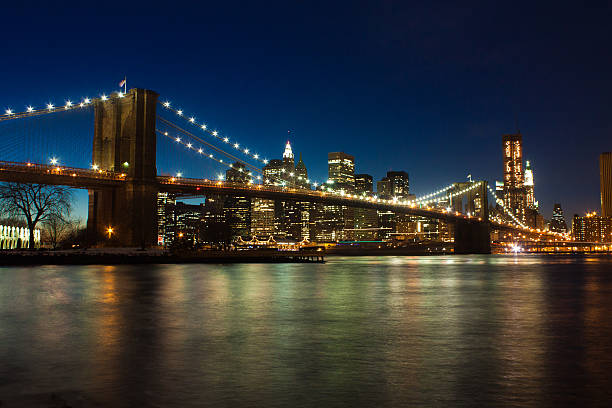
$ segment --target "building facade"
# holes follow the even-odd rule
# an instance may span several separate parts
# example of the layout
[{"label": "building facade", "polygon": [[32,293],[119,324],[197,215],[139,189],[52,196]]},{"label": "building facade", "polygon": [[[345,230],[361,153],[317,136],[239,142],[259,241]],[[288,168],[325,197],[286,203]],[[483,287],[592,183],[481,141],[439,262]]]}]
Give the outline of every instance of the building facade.
[{"label": "building facade", "polygon": [[575,215],[573,219],[572,232],[575,241],[585,242],[608,243],[612,243],[612,216],[605,217],[596,215],[595,213],[589,213],[588,215],[582,216]]},{"label": "building facade", "polygon": [[601,203],[601,216],[608,217],[612,216],[612,152],[605,152],[600,155],[600,181]]},{"label": "building facade", "polygon": [[502,139],[503,147],[503,172],[504,178],[503,197],[504,205],[520,220],[525,220],[526,199],[526,195],[524,183],[523,160],[523,141],[522,136],[519,132],[518,134],[511,134],[503,135]]}]

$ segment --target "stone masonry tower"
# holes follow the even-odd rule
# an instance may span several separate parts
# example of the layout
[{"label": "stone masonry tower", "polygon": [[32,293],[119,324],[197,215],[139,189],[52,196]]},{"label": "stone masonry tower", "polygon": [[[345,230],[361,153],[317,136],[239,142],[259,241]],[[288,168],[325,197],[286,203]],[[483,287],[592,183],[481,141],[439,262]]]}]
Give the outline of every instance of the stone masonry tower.
[{"label": "stone masonry tower", "polygon": [[[135,247],[149,247],[157,244],[157,217],[156,202],[157,198],[156,141],[156,107],[158,94],[150,90],[132,89],[122,97],[112,97],[105,101],[99,100],[94,101],[95,112],[94,127],[93,154],[92,163],[101,169],[125,174],[126,182],[120,187],[89,191],[89,206],[87,228],[90,242],[99,245],[117,245]],[[109,237],[109,227],[112,231]]]}]

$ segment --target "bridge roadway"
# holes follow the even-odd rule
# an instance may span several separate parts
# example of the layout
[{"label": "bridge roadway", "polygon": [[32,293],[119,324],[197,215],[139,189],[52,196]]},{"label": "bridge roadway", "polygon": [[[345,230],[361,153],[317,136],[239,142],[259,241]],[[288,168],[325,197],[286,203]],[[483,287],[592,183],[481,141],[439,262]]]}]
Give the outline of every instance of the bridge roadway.
[{"label": "bridge roadway", "polygon": [[[489,222],[492,229],[516,232],[530,232],[509,224],[485,221],[476,217],[470,217],[464,214],[426,207],[419,207],[395,203],[391,200],[371,199],[364,199],[346,196],[333,195],[327,192],[256,184],[249,185],[215,181],[204,179],[179,178],[168,176],[157,176],[158,191],[165,191],[186,197],[196,197],[214,194],[243,196],[270,199],[316,202],[331,205],[348,206],[356,208],[383,210],[451,222],[484,223]],[[0,161],[0,181],[60,185],[86,189],[101,189],[118,187],[126,182],[126,174],[109,171],[67,167],[66,166]]]}]

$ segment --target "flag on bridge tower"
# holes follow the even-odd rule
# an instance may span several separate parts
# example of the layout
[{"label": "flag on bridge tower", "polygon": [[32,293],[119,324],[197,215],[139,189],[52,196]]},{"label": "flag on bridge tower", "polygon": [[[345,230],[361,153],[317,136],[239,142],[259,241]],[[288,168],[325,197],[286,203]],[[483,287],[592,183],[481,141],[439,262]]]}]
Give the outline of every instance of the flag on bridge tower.
[{"label": "flag on bridge tower", "polygon": [[121,87],[119,88],[124,87],[124,93],[127,93],[127,81],[125,76],[124,78],[121,82],[120,80],[119,87]]}]

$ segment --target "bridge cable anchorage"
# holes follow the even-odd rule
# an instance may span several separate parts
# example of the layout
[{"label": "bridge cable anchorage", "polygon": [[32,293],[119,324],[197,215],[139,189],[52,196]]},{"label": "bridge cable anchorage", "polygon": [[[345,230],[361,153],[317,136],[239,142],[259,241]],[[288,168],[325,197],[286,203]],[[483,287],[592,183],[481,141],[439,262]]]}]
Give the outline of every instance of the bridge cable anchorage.
[{"label": "bridge cable anchorage", "polygon": [[[177,131],[190,138],[213,149],[219,153],[234,160],[243,164],[253,170],[263,175],[263,170],[221,149],[209,143],[188,131],[168,120],[158,116],[158,119],[163,123],[173,128]],[[180,142],[180,137],[179,139],[174,141]]]},{"label": "bridge cable anchorage", "polygon": [[197,127],[204,132],[229,145],[234,147],[237,150],[246,155],[250,158],[264,164],[264,165],[268,163],[268,159],[261,158],[259,154],[251,152],[251,149],[240,146],[242,145],[226,136],[221,136],[217,130],[210,130],[205,123],[198,122],[194,116],[185,115],[183,111],[172,107],[169,101],[164,102],[158,101],[163,107],[179,116],[192,125]]},{"label": "bridge cable anchorage", "polygon": [[[26,110],[21,112],[16,112],[10,108],[6,108],[3,114],[0,114],[0,122],[5,121],[37,116],[72,110],[77,110],[93,106],[93,102],[98,99],[103,102],[111,99],[112,98],[103,93],[99,98],[92,98],[86,97],[79,99],[81,102],[74,102],[70,99],[66,100],[63,105],[56,105],[49,101],[45,106],[46,107],[36,108],[30,105],[26,107]],[[117,97],[121,98],[125,96],[122,92],[117,93]]]}]

